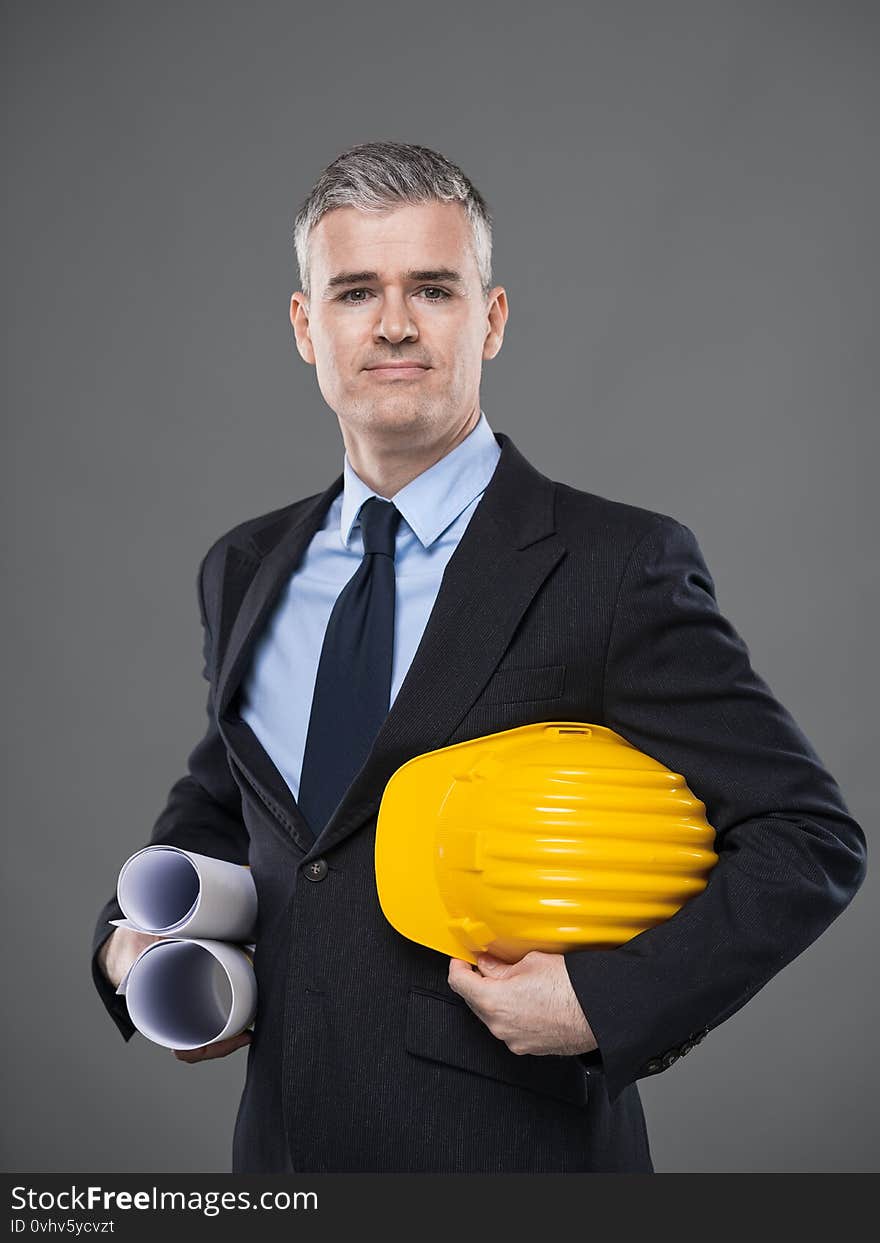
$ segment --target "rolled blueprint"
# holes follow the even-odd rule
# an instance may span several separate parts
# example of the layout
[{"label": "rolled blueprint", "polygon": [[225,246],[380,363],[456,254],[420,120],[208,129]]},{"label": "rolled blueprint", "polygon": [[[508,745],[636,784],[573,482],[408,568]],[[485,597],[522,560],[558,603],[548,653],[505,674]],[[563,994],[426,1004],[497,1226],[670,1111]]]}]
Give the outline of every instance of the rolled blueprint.
[{"label": "rolled blueprint", "polygon": [[170,1049],[189,1050],[237,1035],[250,1026],[256,1013],[257,997],[256,980],[250,956],[239,947],[211,939],[169,939],[158,941],[146,947],[135,961],[116,992],[125,996],[129,1017],[136,1028],[151,1041]]},{"label": "rolled blueprint", "polygon": [[181,936],[245,943],[254,941],[257,910],[257,896],[250,868],[167,845],[145,847],[129,858],[121,868],[117,883],[117,898],[126,918],[110,922],[143,932],[172,937]]}]

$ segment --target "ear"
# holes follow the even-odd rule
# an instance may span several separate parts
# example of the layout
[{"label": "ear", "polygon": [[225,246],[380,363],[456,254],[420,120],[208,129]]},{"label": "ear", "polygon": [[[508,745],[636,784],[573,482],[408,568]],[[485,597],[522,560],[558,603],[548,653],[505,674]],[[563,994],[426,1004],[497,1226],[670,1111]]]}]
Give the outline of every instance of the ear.
[{"label": "ear", "polygon": [[291,296],[290,309],[290,320],[293,328],[297,349],[302,358],[311,365],[315,365],[315,355],[311,339],[309,325],[308,299],[302,291],[297,291]]},{"label": "ear", "polygon": [[483,359],[492,359],[499,353],[503,341],[504,331],[509,312],[506,292],[502,286],[496,286],[489,294],[487,300],[487,329],[482,354]]}]

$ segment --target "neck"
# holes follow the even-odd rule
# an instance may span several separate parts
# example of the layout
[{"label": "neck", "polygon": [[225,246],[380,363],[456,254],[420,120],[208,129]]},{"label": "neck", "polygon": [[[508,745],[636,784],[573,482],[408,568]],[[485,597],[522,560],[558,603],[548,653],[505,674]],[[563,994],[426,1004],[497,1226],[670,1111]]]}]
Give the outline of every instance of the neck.
[{"label": "neck", "polygon": [[393,437],[386,443],[342,427],[343,442],[350,463],[359,477],[378,494],[389,499],[415,478],[448,454],[469,435],[480,419],[480,406],[478,401],[464,418],[429,443],[407,443]]}]

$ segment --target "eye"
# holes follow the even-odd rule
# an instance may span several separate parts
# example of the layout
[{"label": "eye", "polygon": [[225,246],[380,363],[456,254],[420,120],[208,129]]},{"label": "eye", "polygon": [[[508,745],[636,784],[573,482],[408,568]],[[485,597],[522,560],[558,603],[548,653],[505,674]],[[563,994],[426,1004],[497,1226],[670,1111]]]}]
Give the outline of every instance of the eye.
[{"label": "eye", "polygon": [[[370,290],[363,287],[358,287],[346,291],[339,296],[339,302],[361,305],[372,295]],[[418,292],[424,295],[427,301],[439,302],[447,300],[452,296],[448,291],[440,287],[427,286],[421,288]],[[356,295],[364,295],[363,297]]]}]

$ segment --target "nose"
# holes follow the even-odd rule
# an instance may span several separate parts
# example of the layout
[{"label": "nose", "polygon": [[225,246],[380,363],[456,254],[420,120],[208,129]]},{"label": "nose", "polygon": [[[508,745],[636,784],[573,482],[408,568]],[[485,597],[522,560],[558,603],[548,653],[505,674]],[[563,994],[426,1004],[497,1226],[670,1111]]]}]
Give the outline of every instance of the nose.
[{"label": "nose", "polygon": [[379,340],[384,339],[393,344],[407,339],[415,341],[418,337],[418,330],[406,299],[399,290],[387,290],[381,302],[381,308],[375,324],[374,339]]}]

